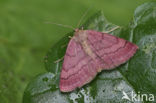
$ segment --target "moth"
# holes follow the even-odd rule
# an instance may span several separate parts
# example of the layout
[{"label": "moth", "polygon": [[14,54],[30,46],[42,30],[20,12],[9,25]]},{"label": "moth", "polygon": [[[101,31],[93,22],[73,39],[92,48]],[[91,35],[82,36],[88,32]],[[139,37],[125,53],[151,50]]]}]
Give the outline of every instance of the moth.
[{"label": "moth", "polygon": [[[138,46],[128,41],[118,37],[112,35],[107,33],[100,32],[93,30],[86,30],[74,29],[73,27],[66,25],[51,23],[57,25],[66,27],[71,28],[75,30],[74,35],[70,40],[67,47],[60,75],[60,79],[59,86],[61,92],[70,92],[76,89],[76,88],[80,88],[94,79],[97,74],[103,70],[110,70],[124,63],[130,59],[136,52],[138,48]],[[84,14],[80,20],[79,25],[82,19],[85,14]]]},{"label": "moth", "polygon": [[69,92],[81,87],[86,84],[90,82],[94,79],[98,72],[100,72],[103,70],[110,70],[124,63],[130,59],[136,52],[138,48],[138,46],[128,41],[118,37],[112,35],[107,33],[104,33],[92,30],[82,30],[76,29],[74,35],[69,42],[64,58],[63,65],[61,71],[59,88],[60,86],[60,91],[65,92]]}]

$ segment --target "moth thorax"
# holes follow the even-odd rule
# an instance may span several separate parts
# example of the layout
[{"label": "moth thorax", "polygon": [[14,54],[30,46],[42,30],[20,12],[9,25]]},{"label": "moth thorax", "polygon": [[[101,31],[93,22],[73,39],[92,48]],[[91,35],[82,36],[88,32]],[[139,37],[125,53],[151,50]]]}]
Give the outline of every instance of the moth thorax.
[{"label": "moth thorax", "polygon": [[74,36],[76,41],[80,43],[82,45],[83,49],[87,55],[91,56],[90,57],[94,59],[95,57],[95,55],[91,49],[89,45],[87,40],[87,36],[88,36],[86,31],[84,30],[79,30],[75,32],[75,36]]}]

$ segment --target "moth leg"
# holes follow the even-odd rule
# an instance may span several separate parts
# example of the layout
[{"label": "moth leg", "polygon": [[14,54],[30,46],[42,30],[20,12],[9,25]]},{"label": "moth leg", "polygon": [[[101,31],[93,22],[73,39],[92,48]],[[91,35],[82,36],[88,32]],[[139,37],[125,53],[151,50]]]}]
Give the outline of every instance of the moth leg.
[{"label": "moth leg", "polygon": [[53,62],[56,63],[57,63],[63,60],[64,58],[64,56],[59,59]]},{"label": "moth leg", "polygon": [[68,38],[72,39],[74,37],[72,36],[68,36]]},{"label": "moth leg", "polygon": [[109,30],[102,33],[109,33],[115,30],[120,28],[120,26],[117,26],[115,27],[110,30]]}]

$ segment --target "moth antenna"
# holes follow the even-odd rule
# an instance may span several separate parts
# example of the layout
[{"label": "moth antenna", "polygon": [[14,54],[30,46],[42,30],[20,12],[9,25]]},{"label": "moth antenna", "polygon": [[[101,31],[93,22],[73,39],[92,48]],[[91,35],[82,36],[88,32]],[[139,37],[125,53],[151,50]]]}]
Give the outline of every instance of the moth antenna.
[{"label": "moth antenna", "polygon": [[108,31],[103,32],[105,33],[109,33],[121,27],[119,26],[117,26]]},{"label": "moth antenna", "polygon": [[44,23],[52,24],[63,27],[68,28],[75,30],[75,28],[69,25],[60,24],[52,22],[46,22]]},{"label": "moth antenna", "polygon": [[83,19],[87,14],[91,8],[93,6],[90,6],[84,13],[81,17],[76,27],[77,29],[79,27]]}]

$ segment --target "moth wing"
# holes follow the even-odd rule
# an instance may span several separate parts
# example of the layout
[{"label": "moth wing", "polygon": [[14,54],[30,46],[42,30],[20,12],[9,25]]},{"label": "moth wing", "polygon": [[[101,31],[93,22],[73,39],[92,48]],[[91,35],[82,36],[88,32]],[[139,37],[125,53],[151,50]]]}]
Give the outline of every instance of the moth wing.
[{"label": "moth wing", "polygon": [[64,57],[64,60],[60,76],[60,82],[59,87],[60,85],[60,90],[63,92],[69,92],[77,88],[77,87],[81,87],[85,84],[89,82],[95,77],[97,73],[96,69],[97,64],[95,63],[91,57],[86,54],[81,45],[72,38],[69,43]]},{"label": "moth wing", "polygon": [[87,40],[88,44],[92,50],[101,60],[99,61],[100,65],[101,68],[97,68],[100,69],[97,71],[100,71],[104,69],[111,69],[116,67],[124,63],[128,60],[135,54],[137,49],[138,49],[138,46],[128,41],[118,37],[105,33],[103,33],[91,30],[87,30],[87,36],[88,36]]}]

